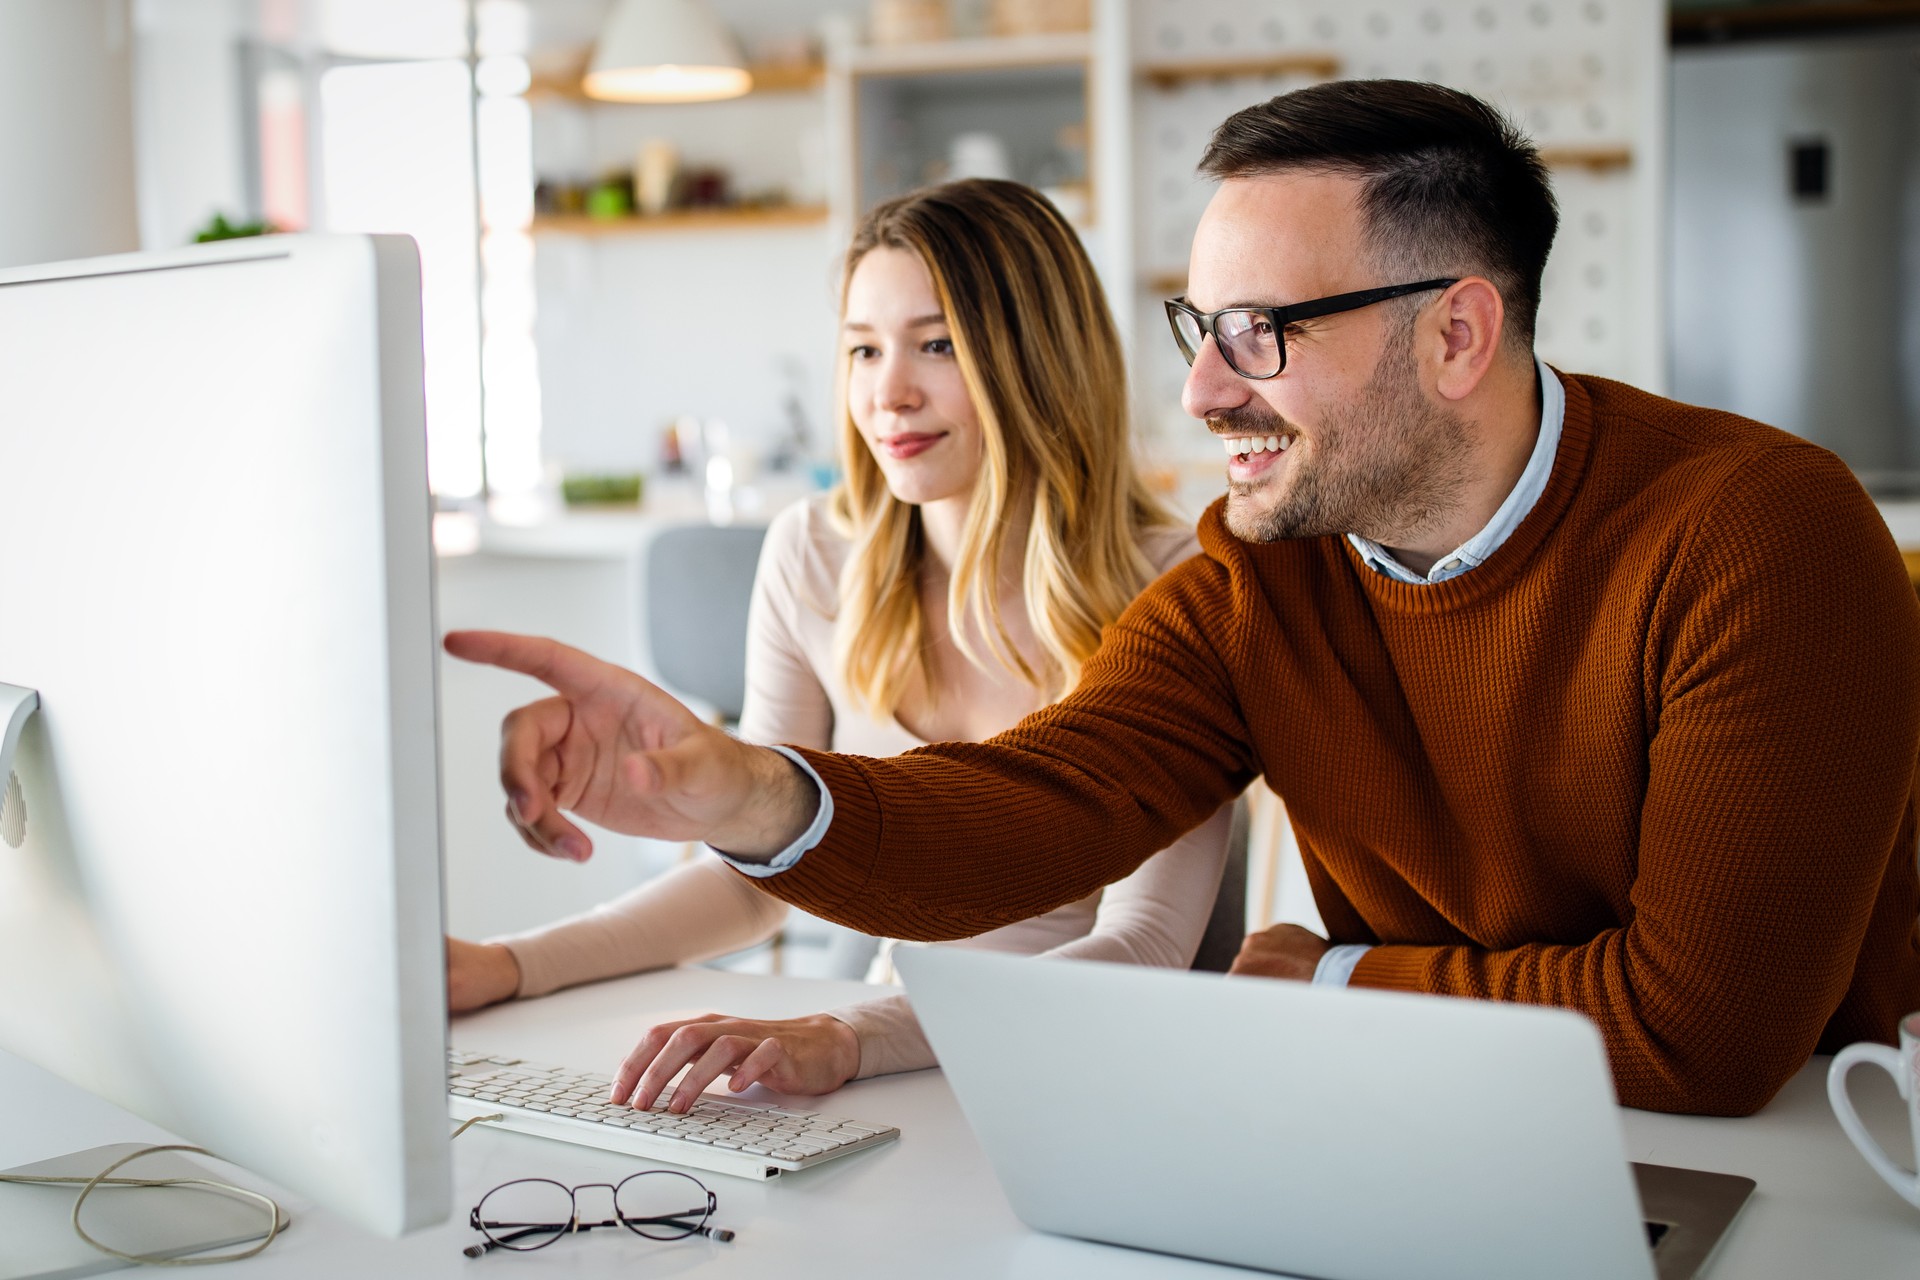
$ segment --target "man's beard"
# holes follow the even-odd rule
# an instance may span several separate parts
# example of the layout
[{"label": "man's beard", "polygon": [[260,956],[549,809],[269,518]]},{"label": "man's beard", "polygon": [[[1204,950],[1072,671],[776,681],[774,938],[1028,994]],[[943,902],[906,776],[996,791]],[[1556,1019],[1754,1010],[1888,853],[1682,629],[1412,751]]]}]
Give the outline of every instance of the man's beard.
[{"label": "man's beard", "polygon": [[[1270,481],[1229,482],[1225,521],[1232,534],[1245,541],[1260,542],[1356,533],[1387,545],[1404,545],[1407,535],[1433,527],[1456,509],[1470,471],[1467,425],[1458,414],[1429,404],[1419,389],[1410,328],[1383,353],[1359,398],[1329,415],[1312,435],[1311,456],[1290,450],[1288,488],[1261,502]],[[1229,436],[1299,435],[1285,420],[1257,401],[1208,420],[1217,433]]]}]

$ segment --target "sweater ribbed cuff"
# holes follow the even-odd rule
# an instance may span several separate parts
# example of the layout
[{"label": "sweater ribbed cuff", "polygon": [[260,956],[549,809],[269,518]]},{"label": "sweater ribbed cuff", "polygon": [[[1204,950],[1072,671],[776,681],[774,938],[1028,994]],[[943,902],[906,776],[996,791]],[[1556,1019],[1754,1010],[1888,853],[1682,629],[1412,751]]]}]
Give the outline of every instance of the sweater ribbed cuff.
[{"label": "sweater ribbed cuff", "polygon": [[861,893],[870,881],[879,851],[883,823],[878,799],[854,758],[802,748],[793,751],[813,770],[832,801],[832,821],[819,843],[780,874],[758,881],[759,885],[802,909],[832,918],[832,909]]},{"label": "sweater ribbed cuff", "polygon": [[1373,947],[1359,960],[1348,981],[1348,986],[1415,991],[1424,990],[1422,976],[1437,948],[1383,945]]}]

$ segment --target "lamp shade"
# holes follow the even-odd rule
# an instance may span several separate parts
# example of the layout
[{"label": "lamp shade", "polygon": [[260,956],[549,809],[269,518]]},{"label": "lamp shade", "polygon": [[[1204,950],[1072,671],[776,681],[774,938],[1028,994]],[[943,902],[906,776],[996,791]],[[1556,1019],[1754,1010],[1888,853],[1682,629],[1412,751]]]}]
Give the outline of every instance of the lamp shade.
[{"label": "lamp shade", "polygon": [[588,97],[622,102],[691,102],[735,97],[747,93],[753,85],[737,43],[699,0],[618,0],[604,27],[582,86]]}]

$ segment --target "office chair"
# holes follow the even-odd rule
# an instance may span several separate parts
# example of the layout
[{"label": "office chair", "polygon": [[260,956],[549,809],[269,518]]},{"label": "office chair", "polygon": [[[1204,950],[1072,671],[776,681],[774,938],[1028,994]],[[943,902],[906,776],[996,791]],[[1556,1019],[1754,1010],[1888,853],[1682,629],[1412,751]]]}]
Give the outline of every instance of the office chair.
[{"label": "office chair", "polygon": [[1250,836],[1252,812],[1248,796],[1244,794],[1235,800],[1227,854],[1217,897],[1190,969],[1224,973],[1230,968],[1248,931],[1247,902]]},{"label": "office chair", "polygon": [[649,539],[642,554],[640,598],[649,663],[663,685],[710,708],[717,723],[737,724],[744,701],[748,609],[765,527],[691,524],[662,529]]},{"label": "office chair", "polygon": [[[715,722],[730,729],[737,725],[744,703],[748,613],[765,527],[700,523],[663,528],[649,539],[641,556],[641,603],[644,637],[651,671],[668,690],[706,706]],[[865,961],[856,956],[840,957],[832,950],[832,938],[793,937],[785,927],[770,941],[769,970],[783,973],[787,947],[796,944],[828,947],[827,962],[834,974],[857,967],[854,978],[865,974]],[[694,857],[696,846],[689,842],[682,848],[681,861]]]}]

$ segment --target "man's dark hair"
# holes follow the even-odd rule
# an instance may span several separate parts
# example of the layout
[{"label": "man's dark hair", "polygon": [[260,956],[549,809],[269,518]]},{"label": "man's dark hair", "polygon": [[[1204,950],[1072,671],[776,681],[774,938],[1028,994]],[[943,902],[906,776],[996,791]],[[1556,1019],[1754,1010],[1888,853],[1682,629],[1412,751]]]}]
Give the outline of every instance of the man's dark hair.
[{"label": "man's dark hair", "polygon": [[1479,274],[1491,280],[1503,296],[1510,335],[1524,347],[1531,347],[1544,268],[1559,221],[1556,205],[1538,150],[1500,111],[1470,94],[1427,83],[1385,79],[1331,82],[1282,95],[1234,114],[1214,132],[1198,168],[1203,175],[1220,180],[1303,170],[1360,178],[1366,233],[1384,269],[1406,272],[1406,278]]}]

